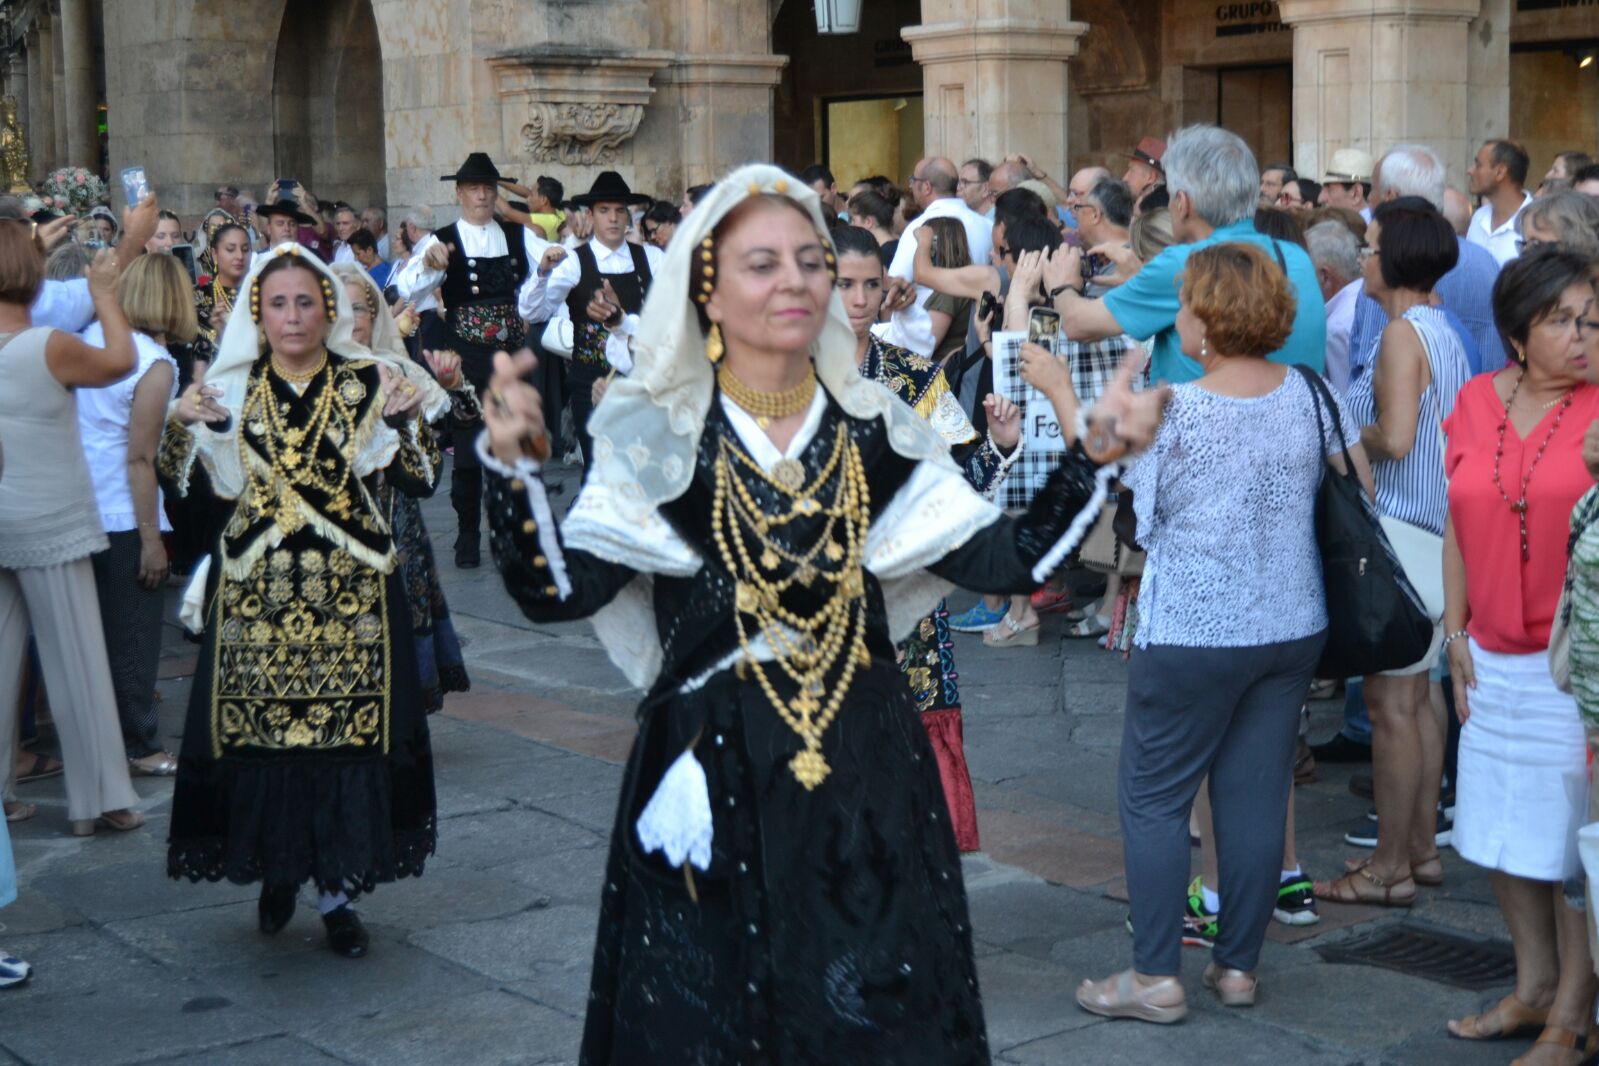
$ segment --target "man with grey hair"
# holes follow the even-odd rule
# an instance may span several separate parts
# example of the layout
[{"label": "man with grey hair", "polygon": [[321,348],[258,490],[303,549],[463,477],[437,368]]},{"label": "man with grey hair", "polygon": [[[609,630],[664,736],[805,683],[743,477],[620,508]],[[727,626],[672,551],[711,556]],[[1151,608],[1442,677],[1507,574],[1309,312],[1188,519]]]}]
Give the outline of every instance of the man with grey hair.
[{"label": "man with grey hair", "polygon": [[1360,244],[1347,226],[1335,221],[1326,221],[1311,227],[1305,234],[1308,250],[1315,268],[1325,307],[1327,331],[1325,375],[1341,395],[1349,385],[1349,347],[1355,307],[1363,288],[1359,257]]},{"label": "man with grey hair", "polygon": [[[1462,341],[1473,374],[1503,367],[1506,353],[1492,314],[1492,291],[1501,267],[1490,251],[1457,235],[1459,254],[1457,265],[1435,284],[1433,301],[1442,307]],[[1428,145],[1409,143],[1395,146],[1379,159],[1373,170],[1370,202],[1373,207],[1403,196],[1418,196],[1443,212],[1448,200],[1447,171],[1441,156]],[[1362,292],[1355,311],[1349,351],[1350,380],[1363,373],[1373,348],[1389,320],[1379,304]]]},{"label": "man with grey hair", "polygon": [[377,253],[384,262],[390,261],[390,241],[388,236],[386,211],[381,207],[373,205],[363,210],[360,217],[362,227],[372,234],[375,240]]},{"label": "man with grey hair", "polygon": [[[1003,193],[1020,186],[1022,182],[1029,180],[1030,174],[1027,168],[1018,161],[1011,159],[1003,162],[993,168],[988,179],[988,187],[991,198],[995,201]],[[994,209],[991,199],[988,209],[987,216],[992,222]]]},{"label": "man with grey hair", "polygon": [[1194,380],[1203,374],[1202,366],[1182,353],[1175,323],[1179,307],[1179,280],[1190,253],[1197,249],[1223,242],[1249,243],[1261,248],[1283,267],[1296,297],[1295,319],[1288,341],[1269,358],[1280,363],[1306,365],[1320,373],[1324,367],[1326,336],[1323,302],[1310,256],[1296,244],[1278,241],[1256,231],[1253,220],[1257,206],[1260,176],[1252,151],[1237,135],[1217,127],[1198,125],[1185,128],[1172,137],[1162,158],[1170,199],[1169,208],[1176,244],[1165,249],[1126,282],[1096,301],[1082,297],[1081,251],[1065,248],[1046,270],[1045,283],[1062,317],[1062,328],[1071,341],[1090,341],[1125,333],[1141,341],[1155,338],[1154,355],[1150,371],[1152,379],[1176,383]]}]

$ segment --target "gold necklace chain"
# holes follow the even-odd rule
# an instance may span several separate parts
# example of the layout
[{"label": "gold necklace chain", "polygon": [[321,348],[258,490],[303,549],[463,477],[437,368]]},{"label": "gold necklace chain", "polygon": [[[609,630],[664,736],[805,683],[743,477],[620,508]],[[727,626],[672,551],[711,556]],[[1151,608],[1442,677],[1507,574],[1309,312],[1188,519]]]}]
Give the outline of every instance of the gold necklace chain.
[{"label": "gold necklace chain", "polygon": [[723,393],[739,407],[750,414],[762,429],[768,428],[772,421],[802,413],[810,406],[815,392],[816,382],[814,366],[808,365],[805,379],[798,386],[779,392],[767,392],[750,387],[738,379],[724,363],[717,370],[717,381]]},{"label": "gold necklace chain", "polygon": [[213,278],[211,287],[213,300],[213,316],[219,311],[225,314],[230,314],[234,304],[233,298],[228,292],[219,275],[218,277]]},{"label": "gold necklace chain", "polygon": [[327,352],[325,348],[320,351],[317,362],[309,369],[302,371],[292,371],[282,365],[274,352],[271,358],[271,368],[278,377],[288,383],[296,385],[303,385],[308,383],[318,376],[326,368],[328,360]]},{"label": "gold necklace chain", "polygon": [[[331,379],[325,382],[304,428],[289,427],[266,374],[261,374],[241,413],[241,420],[253,425],[252,418],[264,418],[257,432],[265,449],[270,479],[247,460],[243,433],[239,438],[242,459],[247,473],[254,516],[259,518],[270,512],[285,535],[295,533],[305,522],[293,504],[296,488],[311,488],[327,496],[329,511],[346,518],[351,506],[346,490],[352,461],[342,448],[334,448],[340,459],[325,476],[315,455],[316,443],[323,439],[335,416],[341,424],[346,441],[354,440],[354,416]],[[319,372],[327,371],[325,352]]]},{"label": "gold necklace chain", "polygon": [[[831,771],[821,751],[821,738],[841,709],[856,670],[871,661],[865,645],[866,621],[863,572],[866,534],[869,524],[869,492],[860,453],[844,426],[840,426],[826,469],[839,471],[832,506],[824,508],[813,496],[821,481],[812,483],[813,494],[797,498],[785,516],[771,516],[758,506],[735,472],[735,460],[759,472],[759,467],[723,436],[715,464],[711,531],[722,563],[736,581],[734,620],[745,669],[752,671],[761,690],[787,727],[799,736],[805,747],[788,762],[791,772],[808,792],[820,784]],[[774,543],[767,535],[772,525],[783,525],[802,514],[825,512],[829,515],[824,531],[809,550],[796,553]],[[820,579],[836,586],[824,605],[808,618],[783,607],[779,596],[800,579],[801,570],[807,571],[806,586]],[[764,666],[755,656],[745,617],[750,617],[776,656],[776,664],[798,689],[787,701],[777,691]],[[784,580],[766,575],[784,558],[795,568]],[[826,680],[835,667],[841,672],[829,695]],[[817,564],[818,554],[839,565],[835,570]],[[842,544],[833,536],[842,523]]]}]

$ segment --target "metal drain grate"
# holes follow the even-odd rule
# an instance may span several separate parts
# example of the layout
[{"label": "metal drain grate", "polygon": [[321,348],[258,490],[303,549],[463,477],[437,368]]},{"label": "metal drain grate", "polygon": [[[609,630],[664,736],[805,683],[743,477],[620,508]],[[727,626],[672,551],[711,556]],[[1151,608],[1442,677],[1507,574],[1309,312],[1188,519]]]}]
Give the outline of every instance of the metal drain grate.
[{"label": "metal drain grate", "polygon": [[1417,924],[1403,923],[1398,925],[1331,944],[1318,946],[1315,950],[1326,962],[1375,966],[1469,990],[1483,990],[1511,982],[1515,974],[1514,958],[1510,945],[1502,941],[1476,940]]}]

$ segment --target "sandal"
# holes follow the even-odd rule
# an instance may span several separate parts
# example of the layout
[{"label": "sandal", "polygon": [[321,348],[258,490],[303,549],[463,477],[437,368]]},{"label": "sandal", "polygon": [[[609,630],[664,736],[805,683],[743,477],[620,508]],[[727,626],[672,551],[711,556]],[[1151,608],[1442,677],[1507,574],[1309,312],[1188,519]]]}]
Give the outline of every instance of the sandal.
[{"label": "sandal", "polygon": [[[1549,1013],[1548,1008],[1538,1009],[1530,1007],[1518,999],[1513,992],[1486,1009],[1461,1019],[1447,1021],[1446,1027],[1451,1036],[1460,1039],[1478,1041],[1509,1039],[1531,1029],[1544,1027]],[[1482,1020],[1491,1016],[1498,1018],[1499,1028],[1492,1030],[1482,1029]]]},{"label": "sandal", "polygon": [[1037,646],[1039,638],[1039,625],[1023,626],[1015,622],[1007,613],[998,624],[984,632],[984,644],[990,647],[1004,647]]},{"label": "sandal", "polygon": [[[1402,879],[1392,882],[1381,880],[1366,863],[1332,882],[1314,882],[1313,893],[1317,899],[1348,904],[1365,904],[1389,907],[1407,908],[1413,905],[1417,895],[1414,883],[1408,872]],[[1381,895],[1362,895],[1361,880],[1381,891]],[[1408,894],[1396,895],[1395,890],[1407,883],[1412,886]]]},{"label": "sandal", "polygon": [[1100,620],[1097,615],[1089,615],[1069,626],[1065,631],[1065,636],[1069,639],[1078,639],[1103,636],[1109,633],[1109,623]]},{"label": "sandal", "polygon": [[[1591,1028],[1584,1033],[1552,1025],[1546,1025],[1535,1042],[1534,1049],[1541,1045],[1555,1045],[1561,1048],[1576,1052],[1581,1056],[1574,1066],[1586,1066],[1599,1057],[1599,1031]],[[1510,1066],[1530,1066],[1533,1062],[1532,1052],[1514,1059]]]},{"label": "sandal", "polygon": [[73,835],[82,837],[93,836],[99,827],[118,832],[126,832],[139,828],[145,824],[144,816],[137,811],[126,809],[109,811],[94,819],[73,820],[72,825]]},{"label": "sandal", "polygon": [[[1186,999],[1181,985],[1175,977],[1165,978],[1150,986],[1140,988],[1135,981],[1133,970],[1129,969],[1098,982],[1083,980],[1076,993],[1077,1002],[1085,1011],[1109,1018],[1130,1018],[1160,1024],[1171,1024],[1181,1021],[1187,1014]],[[1157,1002],[1172,999],[1175,991],[1175,1002]]]},{"label": "sandal", "polygon": [[38,809],[36,805],[14,801],[7,801],[4,806],[5,812],[5,822],[12,823],[26,821],[37,815]]},{"label": "sandal", "polygon": [[1229,1007],[1254,1007],[1259,984],[1258,977],[1247,971],[1222,967],[1211,961],[1203,973],[1204,986],[1213,991],[1222,1005]]},{"label": "sandal", "polygon": [[171,753],[160,751],[147,756],[128,760],[133,776],[170,777],[176,774],[178,767],[177,760]]},{"label": "sandal", "polygon": [[19,785],[55,777],[63,773],[63,764],[59,761],[37,753],[28,752],[33,760],[26,771],[19,767],[16,780]]},{"label": "sandal", "polygon": [[[1411,872],[1412,878],[1418,886],[1433,887],[1441,886],[1444,882],[1444,873],[1440,853],[1435,850],[1431,855],[1411,860]],[[1424,872],[1423,867],[1430,868]],[[1431,870],[1436,869],[1436,874]]]}]

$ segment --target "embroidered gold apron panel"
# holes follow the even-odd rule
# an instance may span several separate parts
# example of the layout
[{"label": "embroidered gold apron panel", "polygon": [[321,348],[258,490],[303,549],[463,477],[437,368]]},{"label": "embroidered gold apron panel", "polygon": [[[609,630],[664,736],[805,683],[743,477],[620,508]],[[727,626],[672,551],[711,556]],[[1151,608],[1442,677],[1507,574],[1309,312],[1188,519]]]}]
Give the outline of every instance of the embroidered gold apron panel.
[{"label": "embroidered gold apron panel", "polygon": [[384,576],[342,549],[307,548],[297,551],[279,547],[258,560],[244,581],[223,579],[218,590],[218,625],[212,679],[212,746],[217,758],[232,748],[275,751],[347,749],[389,751],[390,648]]}]

